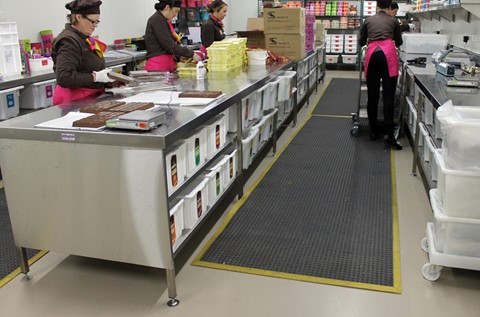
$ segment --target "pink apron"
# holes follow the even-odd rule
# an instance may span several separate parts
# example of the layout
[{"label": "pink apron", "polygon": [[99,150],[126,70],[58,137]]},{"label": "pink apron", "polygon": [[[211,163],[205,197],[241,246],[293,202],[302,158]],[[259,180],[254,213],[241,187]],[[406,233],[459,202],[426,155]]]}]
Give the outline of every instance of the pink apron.
[{"label": "pink apron", "polygon": [[156,56],[148,59],[145,65],[144,69],[148,71],[167,71],[172,72],[176,70],[177,66],[175,61],[174,60],[174,55],[169,55],[165,54],[165,55]]},{"label": "pink apron", "polygon": [[367,78],[368,67],[371,56],[377,47],[380,47],[384,53],[388,64],[389,72],[390,77],[398,76],[399,67],[398,62],[398,58],[396,50],[394,41],[391,39],[381,40],[373,41],[368,44],[365,61],[364,77]]},{"label": "pink apron", "polygon": [[53,102],[53,106],[83,99],[105,93],[105,89],[103,88],[94,89],[88,88],[65,88],[57,85],[54,91]]}]

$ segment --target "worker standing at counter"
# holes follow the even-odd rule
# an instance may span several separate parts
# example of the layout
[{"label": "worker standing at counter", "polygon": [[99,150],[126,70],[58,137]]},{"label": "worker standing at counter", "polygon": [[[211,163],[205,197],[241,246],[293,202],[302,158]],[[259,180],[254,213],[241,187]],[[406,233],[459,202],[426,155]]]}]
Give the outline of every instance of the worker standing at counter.
[{"label": "worker standing at counter", "polygon": [[373,16],[367,17],[360,31],[359,45],[363,46],[368,43],[365,59],[365,75],[367,83],[368,95],[367,110],[370,129],[370,138],[374,140],[379,138],[379,130],[377,124],[377,112],[379,100],[380,88],[380,82],[382,82],[382,91],[384,111],[385,131],[386,136],[384,141],[385,145],[400,151],[402,147],[397,141],[394,136],[394,100],[399,68],[398,59],[396,48],[403,43],[399,24],[396,18],[392,17],[387,13],[391,4],[391,0],[377,0],[377,13]]},{"label": "worker standing at counter", "polygon": [[176,43],[177,37],[172,30],[168,22],[177,16],[181,6],[182,0],[160,0],[155,5],[156,12],[148,19],[145,34],[145,41],[147,53],[147,62],[145,66],[145,70],[150,71],[166,71],[173,72],[176,68],[175,56],[179,56],[183,57],[192,58],[198,61],[202,59],[191,50]]},{"label": "worker standing at counter", "polygon": [[90,37],[100,22],[100,6],[103,1],[93,0],[76,0],[64,5],[72,13],[67,16],[69,23],[65,24],[65,28],[56,39],[53,46],[52,55],[57,83],[53,98],[53,104],[56,105],[73,101],[79,100],[104,93],[106,84],[115,81],[108,77],[109,70],[105,68],[105,61],[103,54],[107,46],[94,38]]},{"label": "worker standing at counter", "polygon": [[221,0],[216,0],[207,5],[206,9],[210,16],[208,20],[204,22],[201,28],[201,42],[202,40],[201,52],[206,55],[207,51],[205,50],[215,41],[222,41],[225,37],[223,19],[227,16],[228,6],[226,3]]}]

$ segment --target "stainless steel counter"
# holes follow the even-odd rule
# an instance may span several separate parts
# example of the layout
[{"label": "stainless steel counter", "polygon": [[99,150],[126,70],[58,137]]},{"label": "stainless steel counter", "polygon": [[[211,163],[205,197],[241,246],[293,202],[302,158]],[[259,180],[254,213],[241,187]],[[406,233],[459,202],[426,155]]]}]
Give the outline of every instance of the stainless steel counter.
[{"label": "stainless steel counter", "polygon": [[[62,136],[66,133],[73,134],[77,143],[130,146],[163,149],[169,147],[177,140],[182,138],[208,119],[223,111],[262,86],[272,78],[279,75],[284,70],[293,66],[294,62],[286,64],[276,64],[265,67],[260,66],[250,67],[225,73],[209,73],[204,81],[198,81],[194,78],[179,78],[170,83],[175,86],[177,90],[189,90],[193,89],[206,90],[218,90],[225,93],[225,97],[219,101],[202,108],[190,107],[162,107],[167,113],[167,123],[150,132],[130,132],[106,130],[100,132],[69,130],[57,130],[34,128],[37,124],[58,118],[67,114],[95,101],[96,100],[86,100],[49,108],[0,122],[0,138],[46,141],[55,142],[62,142]],[[118,95],[109,97],[115,99],[126,97]]]}]

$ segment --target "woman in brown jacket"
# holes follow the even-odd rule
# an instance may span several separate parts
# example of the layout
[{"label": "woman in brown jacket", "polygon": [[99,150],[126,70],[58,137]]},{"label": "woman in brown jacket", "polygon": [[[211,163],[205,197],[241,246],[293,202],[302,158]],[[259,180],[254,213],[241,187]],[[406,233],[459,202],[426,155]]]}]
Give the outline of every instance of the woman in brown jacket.
[{"label": "woman in brown jacket", "polygon": [[114,81],[107,76],[109,70],[105,68],[105,61],[103,56],[106,46],[99,41],[92,38],[91,36],[98,25],[100,16],[100,6],[103,1],[93,0],[76,0],[64,5],[72,13],[67,16],[70,22],[66,24],[64,29],[55,40],[53,47],[52,55],[57,83],[53,99],[53,104],[56,105],[82,99],[104,93],[106,84]]},{"label": "woman in brown jacket", "polygon": [[150,71],[166,71],[173,72],[176,68],[175,56],[193,58],[197,61],[202,59],[191,50],[182,46],[176,42],[176,35],[172,30],[168,22],[177,16],[181,6],[182,0],[160,0],[155,5],[156,12],[148,19],[145,34],[145,41],[147,52],[147,62],[145,66],[145,70]]},{"label": "woman in brown jacket", "polygon": [[204,22],[201,28],[201,38],[202,44],[201,49],[202,53],[206,54],[206,48],[212,45],[213,41],[222,41],[225,37],[223,19],[227,16],[228,6],[224,1],[220,0],[216,0],[209,4],[206,8],[208,13],[210,13],[210,16],[208,20]]}]

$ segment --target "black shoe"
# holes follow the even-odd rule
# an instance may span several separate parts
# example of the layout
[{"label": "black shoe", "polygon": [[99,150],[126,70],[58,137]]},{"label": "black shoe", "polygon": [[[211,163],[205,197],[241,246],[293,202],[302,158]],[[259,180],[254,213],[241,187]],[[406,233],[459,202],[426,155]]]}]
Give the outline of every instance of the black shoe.
[{"label": "black shoe", "polygon": [[389,136],[385,138],[384,142],[385,146],[390,147],[388,148],[392,148],[395,150],[402,150],[403,147],[398,142],[393,136]]},{"label": "black shoe", "polygon": [[370,135],[370,140],[374,141],[375,140],[379,139],[380,138],[380,134],[377,132],[371,132]]}]

